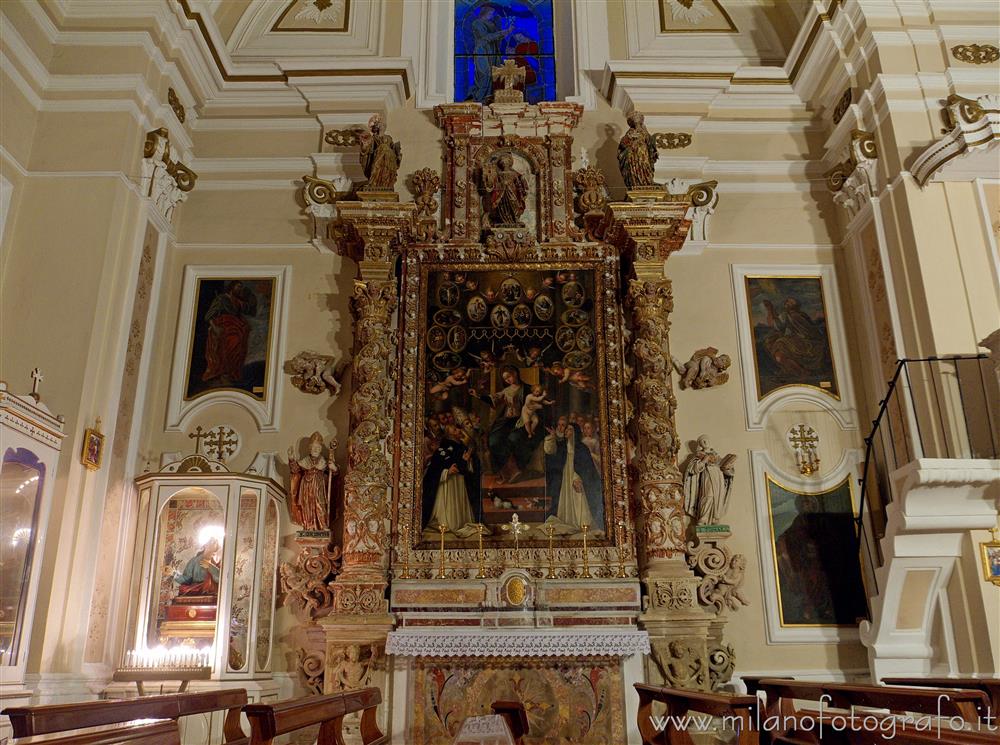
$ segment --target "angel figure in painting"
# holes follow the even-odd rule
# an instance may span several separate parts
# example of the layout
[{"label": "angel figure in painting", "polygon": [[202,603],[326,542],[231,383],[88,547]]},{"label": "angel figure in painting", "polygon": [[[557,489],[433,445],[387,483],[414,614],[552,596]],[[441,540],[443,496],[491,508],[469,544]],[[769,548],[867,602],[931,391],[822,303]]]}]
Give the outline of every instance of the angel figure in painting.
[{"label": "angel figure in painting", "polygon": [[394,190],[401,159],[401,147],[399,142],[394,142],[390,136],[384,133],[384,122],[380,114],[375,114],[370,118],[368,131],[359,133],[361,163],[363,171],[368,180],[364,188],[369,191],[390,191]]},{"label": "angel figure in painting", "polygon": [[694,521],[696,525],[718,525],[727,510],[734,472],[735,454],[729,454],[720,459],[717,451],[710,446],[706,435],[702,435],[697,439],[697,444],[684,472],[685,511]]},{"label": "angel figure in painting", "polygon": [[520,220],[527,206],[528,184],[524,176],[515,169],[513,157],[510,153],[504,152],[491,158],[483,167],[481,173],[481,185],[485,210],[491,225],[497,227],[524,227]]},{"label": "angel figure in painting", "polygon": [[676,357],[671,358],[673,368],[680,377],[680,384],[682,388],[702,389],[722,385],[728,381],[730,375],[725,371],[731,366],[731,358],[725,354],[719,354],[717,349],[713,347],[708,347],[694,352],[691,358],[687,363],[683,363]]},{"label": "angel figure in painting", "polygon": [[619,143],[618,158],[621,174],[628,190],[654,186],[654,166],[658,156],[654,139],[644,125],[644,116],[638,112],[633,112],[626,117],[629,128]]},{"label": "angel figure in painting", "polygon": [[323,452],[324,446],[322,437],[319,432],[314,432],[309,439],[309,455],[298,460],[295,456],[295,447],[289,447],[288,458],[290,472],[289,509],[291,519],[305,530],[321,531],[330,529],[330,496],[333,476],[339,472],[333,457],[337,442],[331,442],[328,461]]}]

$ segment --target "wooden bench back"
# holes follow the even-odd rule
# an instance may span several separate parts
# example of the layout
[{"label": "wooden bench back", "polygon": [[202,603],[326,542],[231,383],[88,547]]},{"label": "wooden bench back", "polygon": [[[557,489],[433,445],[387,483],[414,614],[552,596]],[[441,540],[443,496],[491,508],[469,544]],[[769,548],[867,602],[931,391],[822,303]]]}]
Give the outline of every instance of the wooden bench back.
[{"label": "wooden bench back", "polygon": [[970,722],[975,722],[986,713],[989,702],[985,694],[980,691],[964,690],[941,691],[922,688],[911,688],[773,679],[761,679],[758,683],[759,688],[767,694],[768,714],[777,713],[779,701],[795,699],[818,702],[823,695],[831,708],[863,707],[950,717],[961,717]]},{"label": "wooden bench back", "polygon": [[740,745],[756,745],[759,741],[759,734],[756,730],[756,715],[758,702],[755,696],[745,695],[729,695],[670,688],[638,683],[634,685],[640,700],[637,725],[644,745],[690,745],[693,741],[689,732],[678,728],[657,729],[653,720],[653,704],[657,701],[665,706],[665,716],[684,717],[689,711],[719,717],[731,717],[739,722],[736,742]]},{"label": "wooden bench back", "polygon": [[321,725],[317,745],[340,745],[342,741],[342,722],[347,713],[362,712],[361,733],[363,745],[380,745],[388,741],[378,728],[376,721],[376,708],[381,702],[381,691],[377,688],[372,687],[342,693],[304,697],[271,704],[258,703],[245,706],[244,711],[251,723],[251,745],[270,745],[274,738],[310,726]]},{"label": "wooden bench back", "polygon": [[224,728],[224,742],[233,745],[250,742],[240,727],[240,710],[248,702],[245,688],[219,691],[171,694],[120,700],[109,700],[37,706],[11,707],[2,712],[10,718],[14,739],[122,723],[143,719],[176,720],[180,717],[215,711],[227,710]]},{"label": "wooden bench back", "polygon": [[1000,678],[960,678],[938,677],[919,678],[907,677],[890,677],[882,679],[882,683],[894,686],[948,688],[978,690],[984,692],[990,699],[991,713],[994,718],[1000,717]]},{"label": "wooden bench back", "polygon": [[55,734],[39,735],[17,740],[17,745],[181,745],[178,723],[175,719],[137,724],[121,723],[84,731],[76,730],[71,732],[65,731]]}]

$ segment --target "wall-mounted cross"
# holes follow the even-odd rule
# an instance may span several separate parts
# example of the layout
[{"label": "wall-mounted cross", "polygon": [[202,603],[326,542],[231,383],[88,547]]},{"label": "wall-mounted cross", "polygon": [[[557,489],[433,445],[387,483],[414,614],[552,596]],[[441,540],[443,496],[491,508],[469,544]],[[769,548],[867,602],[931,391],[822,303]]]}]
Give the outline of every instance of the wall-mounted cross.
[{"label": "wall-mounted cross", "polygon": [[793,427],[789,433],[789,441],[795,449],[812,449],[820,440],[813,430],[805,425],[801,424],[796,427]]},{"label": "wall-mounted cross", "polygon": [[239,440],[237,434],[234,430],[221,426],[206,433],[206,452],[217,460],[224,461],[227,456],[235,452],[239,444]]},{"label": "wall-mounted cross", "polygon": [[195,448],[195,454],[201,454],[201,440],[209,438],[211,433],[207,432],[203,432],[202,427],[199,425],[193,433],[189,433],[188,437],[195,440],[196,443]]}]

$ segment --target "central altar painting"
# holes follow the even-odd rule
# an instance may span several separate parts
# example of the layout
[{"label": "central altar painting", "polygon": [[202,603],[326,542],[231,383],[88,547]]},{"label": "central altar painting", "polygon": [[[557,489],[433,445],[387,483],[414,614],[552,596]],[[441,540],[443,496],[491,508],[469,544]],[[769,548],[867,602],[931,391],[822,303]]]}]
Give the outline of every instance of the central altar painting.
[{"label": "central altar painting", "polygon": [[417,420],[422,432],[415,488],[419,529],[415,543],[437,541],[443,529],[447,540],[476,542],[480,530],[488,543],[513,539],[504,529],[516,515],[529,529],[519,537],[527,545],[549,540],[580,540],[585,532],[598,543],[612,536],[613,523],[612,479],[606,375],[604,262],[569,261],[557,263],[421,264],[418,321],[421,349],[417,361]]}]

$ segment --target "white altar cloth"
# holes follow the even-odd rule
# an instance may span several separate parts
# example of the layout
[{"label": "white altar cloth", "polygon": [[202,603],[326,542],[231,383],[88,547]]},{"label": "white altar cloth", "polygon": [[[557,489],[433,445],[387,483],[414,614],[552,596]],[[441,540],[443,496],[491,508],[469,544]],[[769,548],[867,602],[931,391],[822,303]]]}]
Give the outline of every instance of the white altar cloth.
[{"label": "white altar cloth", "polygon": [[593,656],[627,657],[637,653],[650,654],[649,633],[638,629],[498,628],[444,628],[431,630],[423,628],[394,630],[388,634],[385,651],[390,655],[408,656],[455,657],[482,656],[486,657]]}]

